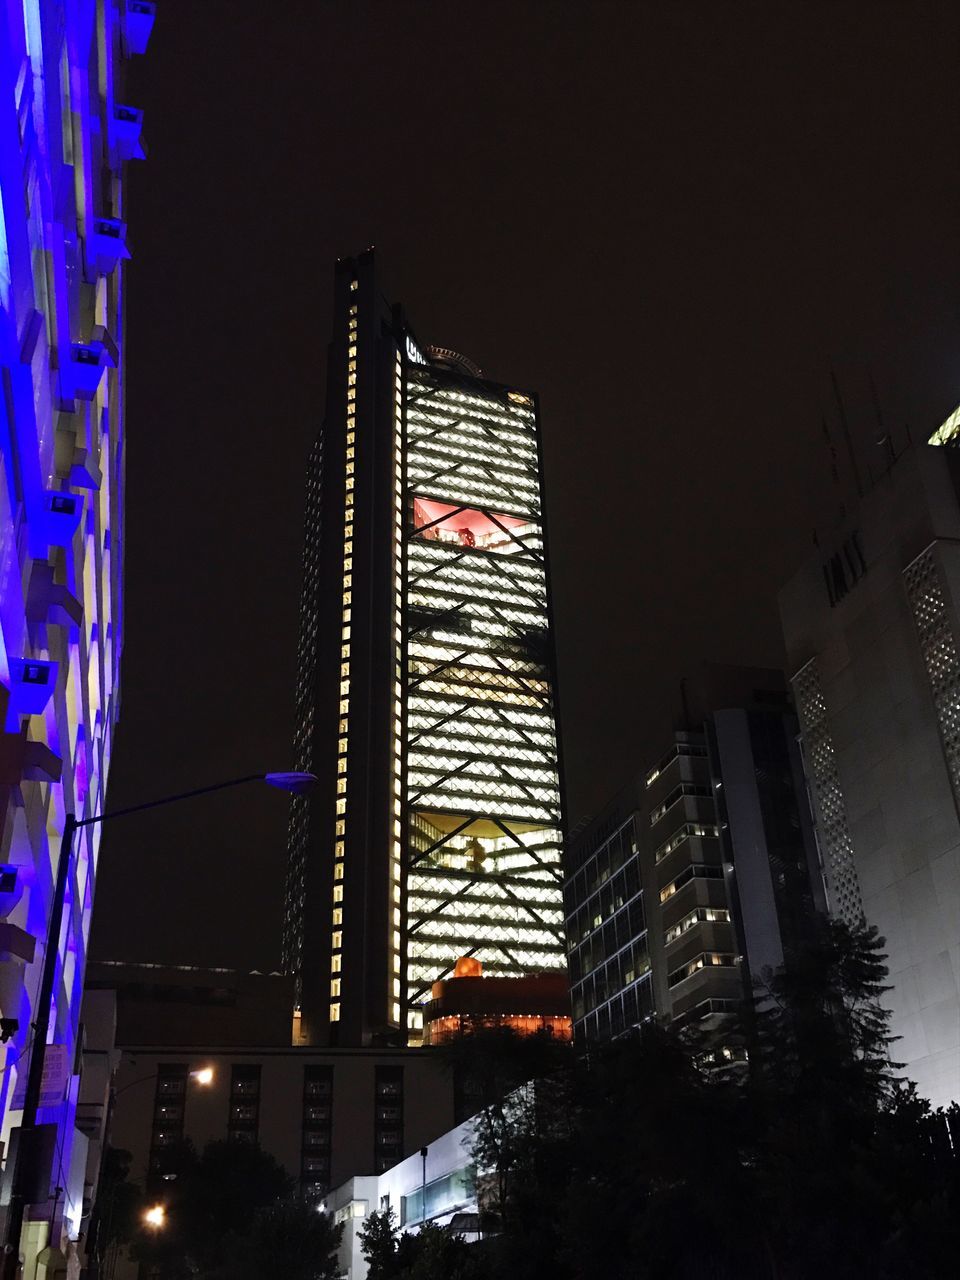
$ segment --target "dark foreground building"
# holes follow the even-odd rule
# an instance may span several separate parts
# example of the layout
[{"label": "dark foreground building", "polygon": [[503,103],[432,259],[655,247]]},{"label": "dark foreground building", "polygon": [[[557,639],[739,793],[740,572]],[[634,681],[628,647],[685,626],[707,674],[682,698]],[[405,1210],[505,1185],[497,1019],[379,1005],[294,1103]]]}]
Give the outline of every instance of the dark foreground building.
[{"label": "dark foreground building", "polygon": [[682,722],[664,755],[571,840],[565,895],[573,1017],[577,1039],[601,1040],[617,1036],[651,1015],[695,1019],[732,1012],[766,967],[779,967],[807,927],[814,911],[824,907],[823,889],[797,743],[798,727],[779,673],[708,666],[688,691]]},{"label": "dark foreground building", "polygon": [[420,1044],[424,1009],[434,982],[450,975],[459,957],[476,957],[491,978],[563,969],[560,785],[537,402],[532,392],[487,381],[470,361],[448,350],[421,346],[404,313],[381,297],[372,253],[338,263],[325,418],[310,464],[297,694],[296,766],[319,775],[313,795],[292,801],[283,961],[296,982],[295,1041],[315,1045]]}]

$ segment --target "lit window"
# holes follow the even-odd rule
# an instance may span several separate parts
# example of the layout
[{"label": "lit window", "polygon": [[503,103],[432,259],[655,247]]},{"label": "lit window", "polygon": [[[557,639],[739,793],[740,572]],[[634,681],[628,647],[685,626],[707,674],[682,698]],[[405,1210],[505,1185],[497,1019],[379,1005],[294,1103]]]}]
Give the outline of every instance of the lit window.
[{"label": "lit window", "polygon": [[336,814],[344,814],[346,811],[346,798],[341,798],[336,800]]},{"label": "lit window", "polygon": [[332,933],[332,949],[335,951],[342,949],[342,934],[339,930]]},{"label": "lit window", "polygon": [[344,866],[343,862],[335,862],[334,875],[335,880],[342,880],[344,876]]},{"label": "lit window", "polygon": [[340,1007],[339,1003],[331,1003],[330,1008],[330,1022],[338,1022],[340,1017]]},{"label": "lit window", "polygon": [[339,997],[341,993],[341,979],[337,978],[332,978],[330,984],[330,995],[334,997]]},{"label": "lit window", "polygon": [[339,953],[332,956],[331,967],[331,971],[335,973],[341,972],[342,957]]},{"label": "lit window", "polygon": [[337,782],[337,794],[342,795],[346,793],[347,785],[347,781],[346,777],[338,777]]},{"label": "lit window", "polygon": [[333,891],[333,900],[335,903],[339,903],[343,901],[343,886],[339,884],[334,886]]},{"label": "lit window", "polygon": [[335,833],[337,835],[345,835],[345,823],[343,820],[339,820],[336,822]]},{"label": "lit window", "polygon": [[342,908],[333,908],[332,915],[332,926],[338,926],[342,925]]}]

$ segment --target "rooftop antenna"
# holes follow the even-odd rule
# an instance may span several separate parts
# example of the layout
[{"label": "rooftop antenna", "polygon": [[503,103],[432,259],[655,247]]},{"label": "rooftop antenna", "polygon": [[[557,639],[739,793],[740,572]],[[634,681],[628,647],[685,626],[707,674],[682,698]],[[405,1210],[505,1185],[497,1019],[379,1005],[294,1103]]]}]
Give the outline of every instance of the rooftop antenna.
[{"label": "rooftop antenna", "polygon": [[863,498],[863,488],[856,460],[855,453],[844,406],[835,372],[831,367],[830,374],[838,407],[841,424],[853,474],[858,498]]},{"label": "rooftop antenna", "polygon": [[876,385],[871,372],[867,372],[879,431],[876,443],[885,449],[888,465],[888,469],[893,466],[896,461],[896,455],[890,433],[885,428]]}]

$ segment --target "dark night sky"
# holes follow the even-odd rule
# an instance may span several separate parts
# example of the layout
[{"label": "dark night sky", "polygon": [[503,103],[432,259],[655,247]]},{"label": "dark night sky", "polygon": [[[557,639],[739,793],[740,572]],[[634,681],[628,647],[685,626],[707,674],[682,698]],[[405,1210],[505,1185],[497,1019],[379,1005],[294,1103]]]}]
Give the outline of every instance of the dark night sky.
[{"label": "dark night sky", "polygon": [[[677,702],[678,680],[701,659],[780,664],[775,590],[809,550],[815,525],[828,538],[850,480],[832,485],[820,415],[835,415],[828,370],[837,368],[864,467],[880,465],[869,377],[899,446],[907,422],[922,437],[960,400],[958,5],[932,2],[794,3],[700,0],[447,3],[421,0],[280,3],[162,0],[149,54],[132,68],[129,100],[143,106],[150,159],[129,173],[128,201],[134,256],[128,276],[126,630],[123,697],[109,799],[113,806],[253,770],[289,767],[305,454],[320,422],[334,259],[376,243],[392,299],[404,302],[421,338],[465,351],[494,378],[539,388],[542,402],[571,819],[594,809],[659,747]],[[94,938],[96,956],[263,968],[278,964],[286,816],[284,796],[253,788],[120,823],[105,836]]]}]

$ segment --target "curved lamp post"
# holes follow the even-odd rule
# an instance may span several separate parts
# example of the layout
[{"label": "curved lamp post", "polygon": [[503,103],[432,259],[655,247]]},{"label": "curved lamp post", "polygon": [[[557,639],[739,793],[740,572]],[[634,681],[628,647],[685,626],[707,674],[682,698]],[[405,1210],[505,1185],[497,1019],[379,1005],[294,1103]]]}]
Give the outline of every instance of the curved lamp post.
[{"label": "curved lamp post", "polygon": [[7,1221],[7,1240],[4,1247],[3,1280],[16,1280],[25,1206],[26,1178],[30,1159],[36,1151],[37,1113],[40,1103],[43,1072],[66,888],[68,880],[74,833],[79,829],[151,809],[253,782],[261,782],[296,795],[305,794],[317,780],[314,774],[301,772],[249,774],[248,775],[101,814],[78,819],[72,812],[66,815],[61,841],[54,895],[50,915],[34,1031]]}]

